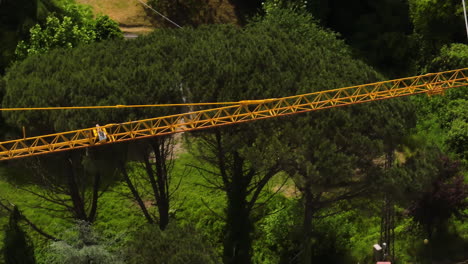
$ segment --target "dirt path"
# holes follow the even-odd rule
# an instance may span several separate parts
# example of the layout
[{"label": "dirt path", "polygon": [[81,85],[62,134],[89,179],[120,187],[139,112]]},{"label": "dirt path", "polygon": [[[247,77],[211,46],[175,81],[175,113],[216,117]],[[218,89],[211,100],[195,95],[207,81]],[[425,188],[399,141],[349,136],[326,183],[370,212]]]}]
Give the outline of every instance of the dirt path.
[{"label": "dirt path", "polygon": [[152,20],[150,16],[148,16],[142,4],[135,0],[77,0],[78,3],[92,6],[94,14],[103,14],[118,22],[121,29],[124,33],[141,34],[149,33],[155,28]]},{"label": "dirt path", "polygon": [[[76,0],[77,3],[89,5],[93,8],[93,12],[97,15],[102,14],[107,15],[118,23],[125,35],[135,36],[148,33],[154,30],[162,22],[160,17],[151,16],[153,13],[146,13],[153,11],[148,10],[137,0]],[[234,6],[227,0],[208,0],[206,4],[210,12],[204,15],[210,16],[210,20],[207,16],[201,20],[208,19],[209,23],[230,23],[237,24],[238,20],[235,13]],[[146,2],[148,0],[141,0]]]}]

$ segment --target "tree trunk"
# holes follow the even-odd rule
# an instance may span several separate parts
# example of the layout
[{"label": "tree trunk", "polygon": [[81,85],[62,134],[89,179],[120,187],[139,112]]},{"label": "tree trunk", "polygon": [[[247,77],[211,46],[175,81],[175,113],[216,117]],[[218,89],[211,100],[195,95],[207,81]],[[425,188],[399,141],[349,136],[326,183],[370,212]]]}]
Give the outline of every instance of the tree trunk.
[{"label": "tree trunk", "polygon": [[235,152],[232,180],[227,187],[227,196],[228,200],[226,225],[225,228],[226,232],[224,242],[224,246],[223,259],[225,264],[239,264],[237,263],[247,264],[251,263],[251,239],[250,234],[252,230],[252,225],[248,208],[247,195],[247,186],[244,182],[243,171],[243,161]]},{"label": "tree trunk", "polygon": [[250,233],[252,229],[252,224],[249,217],[249,213],[247,207],[246,195],[243,189],[233,185],[233,189],[228,194],[227,216],[225,229],[226,231],[224,242],[224,264],[235,264],[240,263],[247,264],[251,263],[251,240]]},{"label": "tree trunk", "polygon": [[88,220],[91,224],[92,223],[95,221],[97,213],[98,200],[99,196],[99,192],[101,176],[99,172],[97,172],[94,176],[93,188],[92,197],[92,202],[90,211],[88,216]]},{"label": "tree trunk", "polygon": [[124,179],[134,198],[138,204],[146,219],[149,224],[155,223],[154,222],[138,192],[133,184],[130,179],[126,170],[125,165],[122,161],[120,167],[121,172],[124,177]]},{"label": "tree trunk", "polygon": [[[146,173],[146,177],[149,182],[150,188],[150,192],[140,194],[137,188],[130,179],[123,163],[119,166],[127,185],[146,218],[148,223],[152,224],[157,222],[161,230],[165,229],[169,223],[170,194],[169,190],[170,176],[168,172],[171,168],[171,163],[170,159],[172,155],[172,136],[151,138],[144,141],[139,150],[141,155],[141,161]],[[142,199],[147,195],[151,195],[158,210],[158,219],[154,216],[150,215]]]},{"label": "tree trunk", "polygon": [[312,250],[311,246],[312,228],[312,223],[314,211],[313,208],[313,195],[311,189],[311,185],[309,180],[307,180],[304,187],[302,191],[303,195],[304,214],[303,223],[303,250],[301,259],[303,264],[308,264],[312,263]]},{"label": "tree trunk", "polygon": [[67,183],[70,194],[70,196],[73,206],[73,213],[75,217],[74,218],[79,220],[88,221],[84,204],[82,197],[81,198],[79,187],[76,180],[76,174],[74,168],[73,162],[70,158],[68,161],[69,165],[69,172],[67,175]]},{"label": "tree trunk", "polygon": [[159,221],[159,226],[161,230],[164,230],[167,226],[169,222],[169,200],[167,199],[162,199],[158,202],[157,207],[158,205]]},{"label": "tree trunk", "polygon": [[155,138],[152,142],[153,150],[155,154],[155,165],[156,169],[157,185],[159,196],[159,200],[157,202],[156,200],[159,214],[159,226],[161,230],[165,229],[169,222],[169,179],[166,164],[167,159],[166,144],[166,140],[165,136],[160,138]]}]

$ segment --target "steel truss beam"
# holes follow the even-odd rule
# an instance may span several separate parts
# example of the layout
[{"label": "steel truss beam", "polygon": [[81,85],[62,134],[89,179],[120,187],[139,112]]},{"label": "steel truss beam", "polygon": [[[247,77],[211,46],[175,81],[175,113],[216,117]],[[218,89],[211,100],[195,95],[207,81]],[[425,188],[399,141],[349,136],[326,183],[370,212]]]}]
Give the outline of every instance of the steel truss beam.
[{"label": "steel truss beam", "polygon": [[464,86],[468,86],[468,68],[392,80],[355,86],[280,98],[241,101],[235,105],[155,118],[116,124],[110,124],[100,127],[106,132],[107,140],[101,143],[96,135],[96,128],[90,128],[53,134],[8,141],[0,143],[0,160],[8,160],[18,158],[88,147],[103,144],[122,142],[156,136],[203,129],[233,124],[324,109],[398,97],[426,93],[430,95],[443,93],[446,89]]}]

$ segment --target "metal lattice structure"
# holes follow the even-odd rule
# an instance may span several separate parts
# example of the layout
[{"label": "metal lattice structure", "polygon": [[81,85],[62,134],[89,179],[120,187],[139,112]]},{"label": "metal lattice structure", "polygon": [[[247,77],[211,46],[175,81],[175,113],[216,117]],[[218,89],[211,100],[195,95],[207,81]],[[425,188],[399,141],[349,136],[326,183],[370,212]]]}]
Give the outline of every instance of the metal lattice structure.
[{"label": "metal lattice structure", "polygon": [[[121,142],[202,129],[288,115],[336,107],[423,93],[431,94],[439,94],[450,88],[468,86],[468,68],[392,80],[323,91],[287,97],[258,100],[241,101],[237,104],[228,106],[161,117],[115,124],[110,124],[97,128],[91,128],[2,142],[0,142],[0,160],[5,160],[88,147],[97,145]],[[97,133],[99,129],[105,133],[107,140],[99,142]]]}]

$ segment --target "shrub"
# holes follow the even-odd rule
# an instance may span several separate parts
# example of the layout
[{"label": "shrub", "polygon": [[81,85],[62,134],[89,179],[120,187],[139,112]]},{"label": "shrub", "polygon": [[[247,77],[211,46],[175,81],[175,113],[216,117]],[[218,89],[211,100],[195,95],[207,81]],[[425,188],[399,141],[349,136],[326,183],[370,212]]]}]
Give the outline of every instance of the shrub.
[{"label": "shrub", "polygon": [[183,264],[187,263],[198,264],[207,264],[220,262],[215,256],[212,249],[192,227],[180,227],[174,224],[169,224],[165,230],[161,231],[158,226],[152,225],[146,225],[139,231],[134,234],[134,239],[128,242],[125,252],[126,263],[151,264],[163,263],[168,264]]}]

